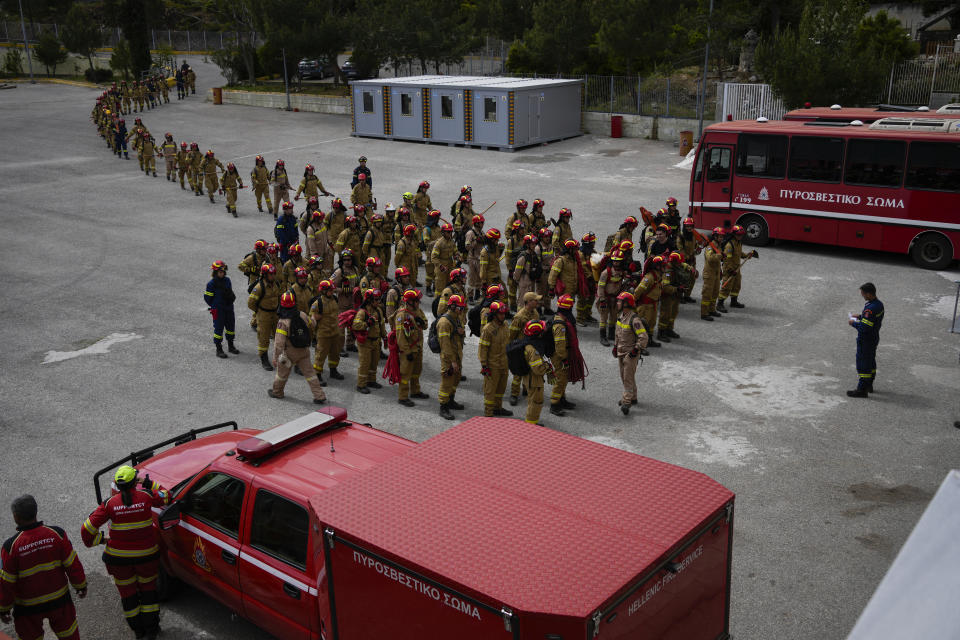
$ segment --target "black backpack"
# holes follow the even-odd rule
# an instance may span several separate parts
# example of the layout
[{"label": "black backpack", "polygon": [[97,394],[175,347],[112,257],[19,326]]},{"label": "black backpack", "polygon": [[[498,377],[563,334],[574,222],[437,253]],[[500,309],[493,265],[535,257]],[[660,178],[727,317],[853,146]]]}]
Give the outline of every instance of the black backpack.
[{"label": "black backpack", "polygon": [[309,328],[302,318],[300,312],[296,312],[290,319],[290,328],[288,338],[292,346],[296,348],[305,348],[311,346],[311,337]]},{"label": "black backpack", "polygon": [[529,277],[534,282],[538,282],[543,276],[542,261],[537,255],[535,251],[527,251],[526,254],[527,264],[529,264]]},{"label": "black backpack", "polygon": [[[431,324],[428,331],[428,338],[427,343],[431,352],[437,354],[441,353],[441,347],[439,340],[437,329],[437,326],[439,318],[436,318]],[[447,314],[442,315],[449,320],[453,326],[454,330],[458,329],[458,323]]]},{"label": "black backpack", "polygon": [[437,292],[432,302],[432,312],[434,319],[438,318],[438,311],[441,294]]},{"label": "black backpack", "polygon": [[482,329],[482,318],[481,313],[483,309],[488,307],[494,301],[491,299],[485,298],[482,302],[471,308],[468,313],[468,326],[472,335],[480,336]]}]

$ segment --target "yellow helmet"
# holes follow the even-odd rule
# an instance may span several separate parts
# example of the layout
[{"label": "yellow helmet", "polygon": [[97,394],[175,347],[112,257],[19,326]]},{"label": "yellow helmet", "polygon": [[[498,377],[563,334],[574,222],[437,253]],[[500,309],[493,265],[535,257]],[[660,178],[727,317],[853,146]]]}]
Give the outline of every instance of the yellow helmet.
[{"label": "yellow helmet", "polygon": [[130,485],[136,481],[137,474],[137,470],[128,465],[124,465],[119,467],[115,474],[114,479],[115,483],[118,487]]},{"label": "yellow helmet", "polygon": [[402,194],[403,199],[406,200],[410,200],[414,198],[414,194],[410,192],[406,192]]}]

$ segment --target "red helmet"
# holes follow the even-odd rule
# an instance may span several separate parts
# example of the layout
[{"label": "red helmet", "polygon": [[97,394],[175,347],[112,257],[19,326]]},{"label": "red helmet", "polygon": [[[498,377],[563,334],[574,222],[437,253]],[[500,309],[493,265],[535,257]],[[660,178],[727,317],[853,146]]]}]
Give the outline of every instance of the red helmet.
[{"label": "red helmet", "polygon": [[365,303],[371,300],[377,300],[380,296],[380,289],[367,288],[363,293],[363,299],[364,303]]},{"label": "red helmet", "polygon": [[636,302],[635,297],[632,292],[624,291],[617,296],[617,300],[623,301],[625,306],[634,307],[636,306]]},{"label": "red helmet", "polygon": [[510,226],[511,230],[517,230],[522,229],[523,225],[522,221],[518,219],[517,219],[512,222]]},{"label": "red helmet", "polygon": [[441,227],[441,232],[453,232],[453,228],[452,224],[448,223],[444,223]]},{"label": "red helmet", "polygon": [[366,209],[367,208],[363,205],[357,204],[352,207],[353,211],[358,215],[363,215]]},{"label": "red helmet", "polygon": [[666,204],[668,207],[672,207],[676,206],[678,201],[675,197],[668,197],[666,200]]},{"label": "red helmet", "polygon": [[321,292],[329,290],[333,290],[334,287],[332,281],[326,279],[319,282],[318,287],[318,292]]},{"label": "red helmet", "polygon": [[461,192],[460,190],[461,195],[465,194],[466,193],[472,193],[472,187],[468,185],[465,185],[461,187]]},{"label": "red helmet", "polygon": [[570,249],[574,249],[578,247],[578,245],[577,241],[572,239],[567,239],[569,240],[564,241],[564,247]]},{"label": "red helmet", "polygon": [[403,301],[408,303],[413,302],[417,302],[421,300],[423,294],[420,290],[414,289],[409,289],[403,293]]},{"label": "red helmet", "polygon": [[236,168],[234,163],[230,162],[228,162],[226,166],[226,167],[228,171],[232,171]]},{"label": "red helmet", "polygon": [[490,240],[499,240],[501,236],[500,231],[495,228],[490,228],[485,234],[486,238]]},{"label": "red helmet", "polygon": [[278,159],[276,163],[276,166],[283,167],[285,167],[285,164],[284,160],[280,159]]},{"label": "red helmet", "polygon": [[523,237],[522,242],[525,245],[531,245],[536,244],[537,240],[535,236],[530,234],[528,234]]},{"label": "red helmet", "polygon": [[293,203],[289,201],[285,201],[282,205],[283,210],[292,210],[294,207]]},{"label": "red helmet", "polygon": [[559,297],[558,302],[558,308],[567,309],[571,309],[574,304],[574,297],[569,294],[564,294]]},{"label": "red helmet", "polygon": [[351,215],[345,217],[345,225],[350,226],[354,225],[358,220],[359,219],[355,216]]},{"label": "red helmet", "polygon": [[255,162],[256,164],[265,163],[265,161],[262,155],[257,155],[255,158]]},{"label": "red helmet", "polygon": [[435,209],[428,212],[427,217],[430,218],[435,218],[439,219],[441,212]]},{"label": "red helmet", "polygon": [[261,275],[276,274],[276,268],[273,264],[269,263],[264,263],[260,269]]},{"label": "red helmet", "polygon": [[372,267],[376,265],[378,258],[371,256],[366,259],[365,264],[367,268]]},{"label": "red helmet", "polygon": [[215,155],[213,151],[208,149],[208,150],[205,155],[208,157],[212,157]]},{"label": "red helmet", "polygon": [[572,216],[572,212],[570,209],[566,208],[562,208],[559,212],[558,216],[562,218],[566,217],[567,218],[573,217]]},{"label": "red helmet", "polygon": [[[187,144],[186,142],[181,142],[180,146],[181,146],[182,149],[186,149],[188,145]],[[121,124],[125,122],[123,121],[125,120],[121,119]]]},{"label": "red helmet", "polygon": [[407,207],[401,207],[397,212],[397,217],[410,217],[411,213],[410,209]]},{"label": "red helmet", "polygon": [[311,196],[308,200],[308,204],[311,205],[317,205],[318,203],[318,198],[315,196]]},{"label": "red helmet", "polygon": [[713,234],[718,235],[723,235],[723,229],[720,227],[715,227],[713,230]]},{"label": "red helmet", "polygon": [[581,244],[586,244],[595,243],[597,238],[595,234],[588,232],[581,239]]},{"label": "red helmet", "polygon": [[524,210],[526,210],[528,206],[528,202],[524,199],[520,199],[516,201],[516,206],[518,210],[526,211]]},{"label": "red helmet", "polygon": [[378,213],[374,213],[371,217],[370,219],[371,223],[381,223],[384,219],[383,215]]},{"label": "red helmet", "polygon": [[310,172],[314,171],[314,166],[311,164],[307,164],[305,167],[305,172]]},{"label": "red helmet", "polygon": [[541,239],[548,239],[552,238],[553,233],[550,229],[546,228],[542,228],[539,232],[539,235]]},{"label": "red helmet", "polygon": [[545,205],[545,201],[541,199],[538,198],[533,201],[533,208],[538,209],[536,208],[541,208]]},{"label": "red helmet", "polygon": [[430,188],[430,184],[428,181],[424,180],[419,184],[419,188],[425,189],[429,189]]},{"label": "red helmet", "polygon": [[[621,261],[625,259],[626,255],[622,249],[616,248],[611,253],[611,261]],[[618,267],[622,265],[620,265],[613,265]]]},{"label": "red helmet", "polygon": [[509,311],[509,306],[505,303],[498,301],[493,301],[489,306],[489,312],[493,314],[505,314]]},{"label": "red helmet", "polygon": [[524,334],[528,336],[536,336],[541,334],[545,329],[545,325],[542,321],[536,320],[532,320],[527,322],[524,328]]},{"label": "red helmet", "polygon": [[308,268],[312,268],[318,265],[322,265],[323,259],[318,255],[313,255],[309,257],[307,262]]},{"label": "red helmet", "polygon": [[695,224],[692,218],[688,217],[682,221],[682,225],[685,227],[689,227],[694,228]]},{"label": "red helmet", "polygon": [[662,255],[658,255],[653,257],[650,261],[651,266],[661,266],[661,267],[665,264],[665,260]]},{"label": "red helmet", "polygon": [[668,263],[674,264],[675,263],[679,263],[683,261],[682,254],[674,251],[669,254],[668,259]]},{"label": "red helmet", "polygon": [[410,275],[410,269],[404,266],[402,266],[395,269],[395,278],[399,279],[399,278]]},{"label": "red helmet", "polygon": [[267,248],[267,242],[264,240],[260,239],[255,242],[254,247],[255,251],[263,250]]},{"label": "red helmet", "polygon": [[501,296],[502,293],[502,289],[500,285],[495,284],[487,287],[486,292],[486,297],[490,298],[497,297]]},{"label": "red helmet", "polygon": [[666,208],[660,208],[655,215],[655,218],[661,218],[665,216],[666,216],[667,212]]},{"label": "red helmet", "polygon": [[211,265],[211,270],[214,271],[222,270],[225,271],[227,270],[227,266],[223,260],[215,260]]},{"label": "red helmet", "polygon": [[416,225],[412,224],[406,224],[403,229],[403,235],[408,236],[412,235],[417,229]]},{"label": "red helmet", "polygon": [[306,268],[302,267],[297,267],[294,272],[295,278],[301,278],[301,277],[305,278],[309,275]]},{"label": "red helmet", "polygon": [[363,173],[359,173],[357,177],[358,177],[358,180],[365,180],[367,176]]},{"label": "red helmet", "polygon": [[349,258],[353,261],[354,255],[353,250],[349,248],[344,248],[341,252],[341,259],[344,259]]},{"label": "red helmet", "polygon": [[449,307],[465,308],[466,304],[464,299],[462,295],[456,294],[452,294],[448,299],[447,303]]},{"label": "red helmet", "polygon": [[286,308],[292,308],[296,306],[296,302],[295,295],[289,291],[282,294],[280,300],[280,306]]},{"label": "red helmet", "polygon": [[467,204],[472,203],[472,197],[469,195],[463,194],[459,199],[461,203],[465,203]]},{"label": "red helmet", "polygon": [[733,233],[739,236],[741,236],[745,234],[745,228],[740,225],[734,225],[733,230],[732,228]]},{"label": "red helmet", "polygon": [[345,208],[341,199],[339,198],[334,198],[331,202],[331,207],[337,209],[341,209]]},{"label": "red helmet", "polygon": [[629,227],[634,228],[638,226],[639,222],[637,218],[633,216],[629,216],[625,218],[623,224]]},{"label": "red helmet", "polygon": [[457,279],[463,277],[465,273],[463,269],[459,268],[455,268],[450,271],[449,276],[450,280],[452,281]]},{"label": "red helmet", "polygon": [[471,220],[472,224],[481,224],[481,225],[485,223],[485,219],[483,215],[478,214],[473,216]]},{"label": "red helmet", "polygon": [[288,249],[288,254],[295,255],[301,255],[302,251],[302,248],[300,244],[292,244]]},{"label": "red helmet", "polygon": [[311,221],[322,221],[325,217],[325,213],[318,209],[312,212],[311,217]]},{"label": "red helmet", "polygon": [[628,254],[635,246],[633,242],[629,240],[623,240],[618,246],[620,250]]},{"label": "red helmet", "polygon": [[[196,142],[191,142],[190,147],[190,148],[194,150],[198,150],[199,148],[198,143]],[[139,118],[137,118],[138,123],[139,122]]]},{"label": "red helmet", "polygon": [[662,231],[665,233],[669,234],[670,232],[670,228],[668,225],[664,224],[659,224],[656,228],[657,231]]},{"label": "red helmet", "polygon": [[266,247],[266,251],[269,253],[274,254],[278,253],[278,246],[274,243],[268,243]]}]

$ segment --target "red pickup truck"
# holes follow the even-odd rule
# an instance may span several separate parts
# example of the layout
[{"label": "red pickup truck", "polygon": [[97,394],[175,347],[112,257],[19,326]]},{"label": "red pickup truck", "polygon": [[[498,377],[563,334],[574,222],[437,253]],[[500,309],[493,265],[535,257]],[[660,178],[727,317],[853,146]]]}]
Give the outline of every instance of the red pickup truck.
[{"label": "red pickup truck", "polygon": [[100,500],[100,476],[119,464],[132,463],[171,490],[172,505],[155,514],[163,549],[164,589],[180,579],[205,592],[282,640],[425,639],[652,639],[715,640],[729,637],[728,627],[734,494],[703,474],[512,419],[473,418],[420,444],[348,420],[345,409],[329,407],[264,431],[240,429],[233,422],[195,430],[136,453],[98,472],[93,479]]}]

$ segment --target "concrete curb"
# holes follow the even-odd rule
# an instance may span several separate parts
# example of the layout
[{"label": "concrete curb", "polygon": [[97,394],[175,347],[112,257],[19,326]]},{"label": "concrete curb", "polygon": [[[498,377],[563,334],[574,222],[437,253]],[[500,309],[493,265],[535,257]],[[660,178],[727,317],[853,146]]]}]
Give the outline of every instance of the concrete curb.
[{"label": "concrete curb", "polygon": [[[47,78],[35,77],[35,83],[58,84],[76,86],[90,88],[99,88],[100,85],[84,81],[79,81],[55,78]],[[16,78],[10,79],[7,82],[24,84],[22,83],[30,83],[30,79],[27,77],[20,77]]]}]

